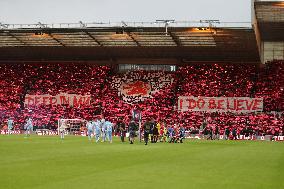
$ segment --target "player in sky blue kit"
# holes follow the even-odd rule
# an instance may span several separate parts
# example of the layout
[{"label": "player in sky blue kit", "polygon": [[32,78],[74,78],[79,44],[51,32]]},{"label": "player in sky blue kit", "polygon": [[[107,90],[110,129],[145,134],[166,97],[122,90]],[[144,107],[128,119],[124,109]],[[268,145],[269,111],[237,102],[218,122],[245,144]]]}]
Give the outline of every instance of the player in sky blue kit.
[{"label": "player in sky blue kit", "polygon": [[111,121],[107,121],[104,123],[106,130],[106,137],[111,144],[112,142],[112,133],[113,123],[109,122]]},{"label": "player in sky blue kit", "polygon": [[26,131],[26,137],[30,136],[30,135],[33,130],[33,126],[32,119],[30,118],[28,118],[26,123],[24,127],[24,128]]},{"label": "player in sky blue kit", "polygon": [[88,137],[90,141],[92,140],[92,136],[94,132],[94,124],[90,121],[88,121],[87,124],[86,123]]},{"label": "player in sky blue kit", "polygon": [[106,127],[105,120],[103,117],[101,120],[101,132],[102,142],[105,142],[106,140]]},{"label": "player in sky blue kit", "polygon": [[7,122],[8,128],[8,134],[9,136],[12,132],[13,126],[13,121],[11,117],[10,117]]},{"label": "player in sky blue kit", "polygon": [[97,119],[99,118],[95,118],[95,122],[93,123],[95,130],[96,141],[97,143],[100,139],[101,131],[101,122]]}]

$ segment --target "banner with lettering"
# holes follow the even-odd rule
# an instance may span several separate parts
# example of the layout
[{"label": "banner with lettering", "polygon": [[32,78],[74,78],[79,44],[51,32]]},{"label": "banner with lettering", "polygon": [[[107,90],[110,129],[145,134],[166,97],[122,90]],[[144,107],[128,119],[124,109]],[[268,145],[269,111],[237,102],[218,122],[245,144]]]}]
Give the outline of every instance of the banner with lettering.
[{"label": "banner with lettering", "polygon": [[259,98],[239,97],[202,97],[184,96],[180,96],[178,100],[178,110],[183,112],[188,111],[194,111],[215,112],[224,112],[243,113],[256,112],[263,111],[263,98]]},{"label": "banner with lettering", "polygon": [[79,95],[73,94],[61,93],[55,96],[54,96],[46,94],[47,95],[29,95],[29,94],[25,96],[25,106],[31,106],[50,105],[62,105],[75,106],[75,107],[83,105],[90,105],[91,101],[91,95]]}]

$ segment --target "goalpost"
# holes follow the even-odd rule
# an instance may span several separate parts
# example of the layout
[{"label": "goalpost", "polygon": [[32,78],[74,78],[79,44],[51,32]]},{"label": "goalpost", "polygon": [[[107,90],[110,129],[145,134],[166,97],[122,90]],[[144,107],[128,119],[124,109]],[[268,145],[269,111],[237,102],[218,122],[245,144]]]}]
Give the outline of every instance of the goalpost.
[{"label": "goalpost", "polygon": [[80,132],[80,128],[83,126],[85,126],[85,120],[83,119],[59,119],[58,122],[58,133],[60,133],[60,127],[62,123],[65,123],[65,132],[67,135],[70,134],[75,134],[76,132]]}]

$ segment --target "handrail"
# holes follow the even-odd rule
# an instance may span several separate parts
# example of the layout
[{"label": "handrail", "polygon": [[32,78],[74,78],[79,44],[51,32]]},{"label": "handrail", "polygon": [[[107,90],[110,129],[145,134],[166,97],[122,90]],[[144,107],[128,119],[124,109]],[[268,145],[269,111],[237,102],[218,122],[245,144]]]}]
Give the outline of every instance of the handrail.
[{"label": "handrail", "polygon": [[[35,24],[12,24],[0,23],[0,29],[6,29],[4,30],[15,29],[31,29],[52,28],[63,28],[61,29],[68,28],[95,28],[116,27],[165,27],[165,23],[161,22],[128,22],[124,21],[118,22],[87,22],[85,23],[81,21],[77,22],[79,23],[54,23],[48,24],[40,22],[39,22]],[[212,27],[212,23],[204,22],[202,20],[198,21],[176,21],[169,23],[168,22],[168,27],[209,27],[210,23]],[[213,23],[214,28],[215,27],[246,27],[251,28],[253,23],[249,22],[219,22],[217,23]]]}]

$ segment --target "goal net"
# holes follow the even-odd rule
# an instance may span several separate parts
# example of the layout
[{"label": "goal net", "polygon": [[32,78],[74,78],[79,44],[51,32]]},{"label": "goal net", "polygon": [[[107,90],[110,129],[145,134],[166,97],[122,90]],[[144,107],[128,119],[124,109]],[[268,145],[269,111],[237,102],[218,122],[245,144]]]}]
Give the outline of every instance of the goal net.
[{"label": "goal net", "polygon": [[60,133],[60,127],[63,123],[65,127],[65,133],[68,134],[73,134],[73,135],[77,133],[80,133],[81,129],[81,127],[85,126],[85,120],[83,119],[59,119],[58,122],[58,133]]}]

